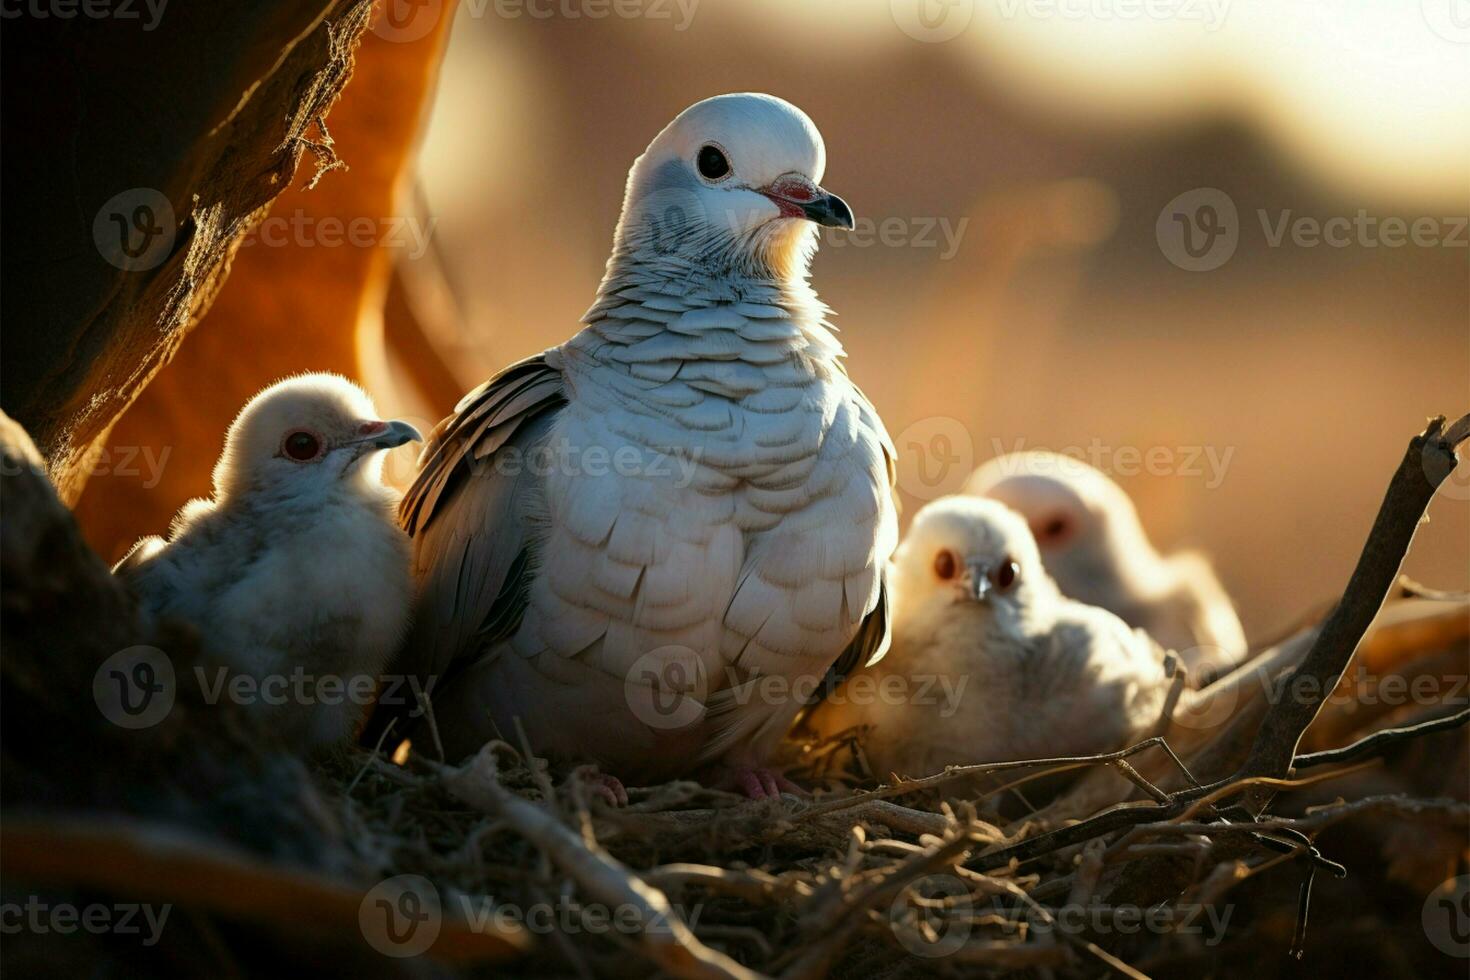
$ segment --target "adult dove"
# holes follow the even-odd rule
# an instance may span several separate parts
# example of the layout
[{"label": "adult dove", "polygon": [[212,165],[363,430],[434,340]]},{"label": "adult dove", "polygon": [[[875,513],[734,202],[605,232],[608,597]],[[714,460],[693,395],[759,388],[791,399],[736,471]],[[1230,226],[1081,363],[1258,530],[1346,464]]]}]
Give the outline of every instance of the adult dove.
[{"label": "adult dove", "polygon": [[398,664],[432,684],[433,733],[452,757],[473,751],[490,738],[518,739],[518,723],[534,752],[597,762],[607,774],[639,781],[700,774],[756,798],[774,796],[784,784],[771,755],[808,695],[828,674],[881,655],[887,643],[884,567],[897,542],[892,445],[874,409],[848,377],[824,307],[806,280],[819,226],[852,228],[849,205],[821,187],[826,151],[816,127],[799,108],[766,94],[730,94],[699,102],[677,116],[633,163],[607,269],[580,331],[561,345],[512,366],[467,395],[433,433],[400,513],[414,545],[417,619]]},{"label": "adult dove", "polygon": [[966,483],[965,492],[998,500],[1023,515],[1039,544],[1045,567],[1066,596],[1112,611],[1132,626],[1143,628],[1160,644],[1178,652],[1190,682],[1199,684],[1240,664],[1248,649],[1245,635],[1231,600],[1204,555],[1189,550],[1162,557],[1149,540],[1133,503],[1124,490],[1105,474],[1081,460],[1041,450],[1007,454],[982,465]]},{"label": "adult dove", "polygon": [[876,774],[926,775],[952,765],[1090,754],[1122,748],[1159,723],[1170,688],[1166,653],[1143,632],[1129,628],[1111,612],[1064,597],[1045,569],[1026,520],[996,501],[955,495],[937,500],[920,509],[894,558],[893,650],[881,663],[853,675],[813,712],[807,723],[816,734],[829,735],[861,725],[871,726],[863,747]]},{"label": "adult dove", "polygon": [[310,750],[341,741],[353,734],[387,661],[405,633],[411,597],[408,539],[393,517],[399,495],[381,483],[382,451],[421,437],[408,422],[380,420],[366,392],[340,376],[318,373],[289,378],[262,390],[243,409],[228,430],[224,450],[213,471],[214,497],[190,501],[175,518],[167,538],[142,538],[115,567],[148,618],[181,620],[196,627],[206,660],[251,680],[251,704],[290,745]]}]

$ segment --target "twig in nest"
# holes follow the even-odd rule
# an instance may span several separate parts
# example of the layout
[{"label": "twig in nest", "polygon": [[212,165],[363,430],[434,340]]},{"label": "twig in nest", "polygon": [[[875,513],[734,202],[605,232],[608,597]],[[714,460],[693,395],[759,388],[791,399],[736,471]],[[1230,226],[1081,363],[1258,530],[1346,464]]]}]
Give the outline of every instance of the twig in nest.
[{"label": "twig in nest", "polygon": [[[1470,435],[1470,414],[1446,428],[1443,415],[1432,419],[1422,433],[1413,438],[1389,486],[1363,550],[1342,597],[1330,615],[1303,662],[1293,671],[1285,690],[1302,691],[1297,682],[1305,677],[1315,683],[1303,696],[1283,699],[1270,706],[1240,775],[1286,776],[1290,772],[1302,734],[1316,717],[1327,696],[1335,690],[1363,636],[1395,582],[1413,536],[1435,491],[1457,466],[1456,447]],[[1249,792],[1245,805],[1254,814],[1262,813],[1274,794],[1264,787]]]},{"label": "twig in nest", "polygon": [[644,882],[600,848],[589,847],[578,834],[552,818],[543,809],[500,786],[493,743],[484,748],[462,768],[443,768],[440,779],[451,794],[471,805],[500,817],[507,825],[543,851],[593,897],[611,907],[632,907],[638,911],[641,927],[636,936],[637,946],[659,967],[678,977],[754,980],[759,976],[725,955],[704,945],[678,916],[662,892]]},{"label": "twig in nest", "polygon": [[1465,709],[1453,714],[1404,727],[1379,730],[1345,747],[1300,755],[1294,761],[1293,768],[1297,770],[1327,764],[1350,762],[1363,756],[1373,754],[1388,744],[1429,734],[1451,730],[1464,726],[1470,719],[1470,709]]}]

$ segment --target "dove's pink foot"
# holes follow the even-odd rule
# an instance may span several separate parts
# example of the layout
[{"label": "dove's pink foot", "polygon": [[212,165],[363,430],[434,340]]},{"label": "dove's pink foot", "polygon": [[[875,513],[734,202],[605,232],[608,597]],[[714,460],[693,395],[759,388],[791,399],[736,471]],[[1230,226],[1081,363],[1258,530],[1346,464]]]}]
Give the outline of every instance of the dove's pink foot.
[{"label": "dove's pink foot", "polygon": [[788,779],[779,771],[765,767],[733,765],[720,770],[714,788],[729,789],[743,793],[746,797],[756,800],[779,798],[783,791],[805,796],[805,791]]},{"label": "dove's pink foot", "polygon": [[584,782],[593,795],[603,800],[613,807],[627,806],[629,799],[626,789],[618,778],[597,771],[595,767],[588,766],[577,769],[574,776]]}]

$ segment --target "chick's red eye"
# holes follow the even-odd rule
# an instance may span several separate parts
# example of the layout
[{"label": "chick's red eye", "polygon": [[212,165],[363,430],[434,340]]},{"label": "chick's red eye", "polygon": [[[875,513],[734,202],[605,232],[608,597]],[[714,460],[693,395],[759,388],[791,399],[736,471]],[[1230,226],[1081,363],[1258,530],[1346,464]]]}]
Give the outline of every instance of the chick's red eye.
[{"label": "chick's red eye", "polygon": [[299,461],[308,461],[315,458],[319,454],[320,448],[320,442],[311,432],[297,431],[287,435],[283,442],[283,451],[289,458]]},{"label": "chick's red eye", "polygon": [[959,571],[959,563],[954,553],[948,550],[941,550],[936,555],[934,561],[934,571],[937,577],[942,580],[952,580]]},{"label": "chick's red eye", "polygon": [[1019,565],[1007,556],[1002,562],[991,574],[992,585],[998,590],[1003,591],[1009,589],[1017,580],[1019,576]]},{"label": "chick's red eye", "polygon": [[1060,542],[1070,534],[1072,527],[1071,521],[1061,515],[1054,515],[1043,520],[1032,530],[1040,543],[1053,544]]}]

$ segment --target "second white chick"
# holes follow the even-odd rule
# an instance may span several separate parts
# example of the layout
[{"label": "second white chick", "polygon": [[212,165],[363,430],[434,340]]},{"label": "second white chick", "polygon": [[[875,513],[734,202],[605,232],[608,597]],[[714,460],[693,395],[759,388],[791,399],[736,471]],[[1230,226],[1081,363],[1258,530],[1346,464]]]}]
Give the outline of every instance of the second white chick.
[{"label": "second white chick", "polygon": [[947,766],[1095,753],[1123,747],[1158,723],[1169,688],[1164,651],[1141,631],[1131,629],[1112,613],[1064,597],[1043,568],[1035,541],[1022,517],[995,501],[961,496],[938,499],[920,510],[894,557],[894,632],[891,652],[882,662],[855,675],[814,712],[807,725],[825,736],[859,725],[872,726],[863,746],[876,775],[924,775]]},{"label": "second white chick", "polygon": [[406,629],[410,603],[409,541],[393,516],[400,495],[381,482],[382,451],[421,437],[408,422],[380,420],[368,395],[346,379],[332,374],[310,374],[286,379],[256,394],[231,425],[213,475],[214,497],[189,502],[174,519],[167,542],[157,536],[142,539],[116,567],[149,618],[182,620],[198,629],[205,659],[256,681],[249,710],[268,713],[270,727],[296,748],[315,749],[349,738],[365,710],[364,697],[345,694],[345,686],[375,684]]},{"label": "second white chick", "polygon": [[1177,652],[1191,683],[1197,685],[1238,665],[1247,653],[1246,637],[1232,603],[1205,556],[1191,550],[1162,557],[1149,540],[1133,503],[1125,491],[1101,471],[1073,457],[1041,451],[1005,454],[982,465],[968,480],[964,492],[1001,501],[1025,518],[1039,546],[1043,562],[1065,595],[1115,613],[1128,624],[1146,630],[1158,643]]}]

